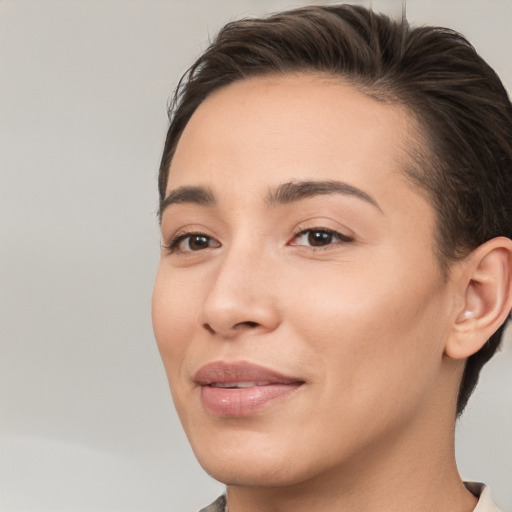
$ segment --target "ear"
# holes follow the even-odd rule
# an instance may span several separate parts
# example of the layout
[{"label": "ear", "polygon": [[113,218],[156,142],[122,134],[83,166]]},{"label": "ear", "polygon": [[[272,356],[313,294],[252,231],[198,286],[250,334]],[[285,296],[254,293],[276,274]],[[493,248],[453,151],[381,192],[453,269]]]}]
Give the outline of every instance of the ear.
[{"label": "ear", "polygon": [[460,359],[466,358],[477,352],[506,319],[512,307],[512,240],[504,237],[498,237],[488,241],[476,249],[461,263],[462,268],[456,279],[460,279],[462,300],[458,304],[452,334],[448,339],[445,348],[445,353],[449,358]]}]

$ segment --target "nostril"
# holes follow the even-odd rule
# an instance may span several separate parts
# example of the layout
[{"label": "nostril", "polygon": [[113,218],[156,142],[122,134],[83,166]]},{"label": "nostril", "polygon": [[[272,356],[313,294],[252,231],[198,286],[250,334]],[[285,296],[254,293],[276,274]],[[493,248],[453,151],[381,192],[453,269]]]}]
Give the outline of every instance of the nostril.
[{"label": "nostril", "polygon": [[[243,321],[245,322],[240,322],[233,325],[227,329],[227,332],[231,331],[231,334],[235,334],[235,332],[244,330],[245,329],[254,329],[260,326],[259,322],[249,321]],[[218,329],[213,328],[209,323],[203,323],[202,327],[212,335],[223,335],[224,331],[221,325]]]},{"label": "nostril", "polygon": [[243,322],[237,323],[235,327],[240,326],[244,326],[252,328],[258,327],[259,324],[256,322],[251,321],[247,321]]},{"label": "nostril", "polygon": [[215,331],[209,324],[205,323],[204,325],[203,323],[203,327],[211,334],[215,334]]}]

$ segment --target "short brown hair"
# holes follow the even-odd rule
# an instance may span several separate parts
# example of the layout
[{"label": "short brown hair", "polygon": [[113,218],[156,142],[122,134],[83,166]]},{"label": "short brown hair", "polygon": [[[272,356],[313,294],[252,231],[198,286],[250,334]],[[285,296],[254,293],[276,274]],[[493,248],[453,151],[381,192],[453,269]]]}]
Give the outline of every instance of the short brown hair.
[{"label": "short brown hair", "polygon": [[[417,156],[417,163],[405,172],[426,191],[437,214],[436,247],[442,269],[488,240],[497,236],[512,237],[512,106],[505,89],[496,74],[462,35],[450,29],[426,26],[413,28],[404,21],[398,21],[359,6],[333,5],[308,7],[279,13],[263,19],[245,19],[227,24],[212,43],[181,79],[170,108],[170,124],[161,161],[159,180],[160,203],[164,200],[170,164],[179,139],[191,116],[202,101],[215,90],[226,85],[252,76],[302,72],[320,72],[343,78],[365,93],[377,99],[403,105],[418,120],[423,132],[425,151]],[[501,342],[506,321],[477,353],[468,358],[458,395],[457,414],[462,412],[477,382],[481,368],[492,356]]]}]

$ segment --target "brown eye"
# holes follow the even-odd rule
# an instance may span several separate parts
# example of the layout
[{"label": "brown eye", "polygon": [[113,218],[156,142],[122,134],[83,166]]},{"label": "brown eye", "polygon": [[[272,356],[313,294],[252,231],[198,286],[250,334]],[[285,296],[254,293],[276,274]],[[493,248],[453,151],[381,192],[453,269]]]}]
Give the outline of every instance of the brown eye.
[{"label": "brown eye", "polygon": [[220,243],[210,236],[200,233],[190,233],[177,236],[171,241],[167,248],[170,253],[180,253],[195,252],[207,249],[209,248],[220,247]]},{"label": "brown eye", "polygon": [[314,229],[309,229],[301,231],[296,235],[290,245],[303,246],[315,248],[327,247],[336,244],[352,242],[352,238],[333,230],[322,228],[318,228]]},{"label": "brown eye", "polygon": [[191,235],[184,240],[183,239],[183,243],[189,246],[184,250],[198,251],[210,247],[210,243],[211,239],[204,235]]},{"label": "brown eye", "polygon": [[315,247],[322,246],[331,244],[333,241],[333,234],[334,233],[320,230],[312,230],[308,232],[307,238],[309,245]]}]

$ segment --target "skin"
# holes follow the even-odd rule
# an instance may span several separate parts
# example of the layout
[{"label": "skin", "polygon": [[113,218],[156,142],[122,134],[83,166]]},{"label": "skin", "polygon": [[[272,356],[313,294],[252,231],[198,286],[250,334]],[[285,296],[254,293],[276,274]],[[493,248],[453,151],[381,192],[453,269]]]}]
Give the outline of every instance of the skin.
[{"label": "skin", "polygon": [[[216,203],[202,204],[189,200],[167,205],[162,216],[162,254],[153,296],[153,325],[177,410],[198,461],[213,477],[227,484],[230,512],[326,510],[373,511],[417,511],[473,509],[477,500],[463,487],[455,465],[453,443],[456,392],[463,363],[445,356],[460,296],[460,283],[452,276],[444,278],[434,253],[435,214],[427,199],[405,176],[406,147],[421,139],[414,120],[398,107],[375,101],[342,82],[317,75],[256,77],[224,87],[210,95],[193,115],[180,140],[171,165],[167,195],[185,186],[205,187]],[[262,365],[305,382],[297,391],[246,417],[222,417],[206,411],[193,376],[202,366],[213,361],[244,361]],[[372,200],[341,191],[314,195],[279,204],[268,202],[269,191],[287,183],[334,180],[357,188]],[[311,246],[313,232],[325,238],[325,229],[338,233],[318,246]],[[186,233],[203,233],[204,247]]]}]

